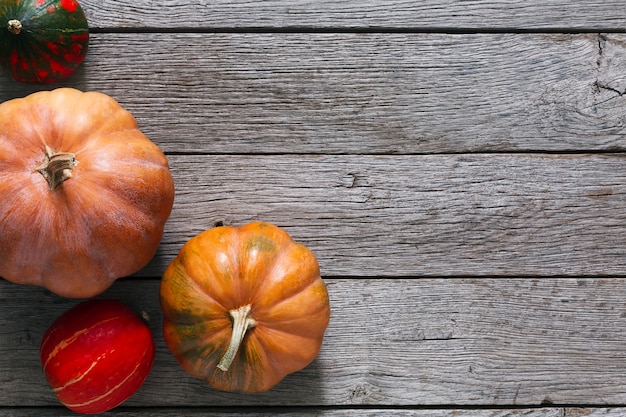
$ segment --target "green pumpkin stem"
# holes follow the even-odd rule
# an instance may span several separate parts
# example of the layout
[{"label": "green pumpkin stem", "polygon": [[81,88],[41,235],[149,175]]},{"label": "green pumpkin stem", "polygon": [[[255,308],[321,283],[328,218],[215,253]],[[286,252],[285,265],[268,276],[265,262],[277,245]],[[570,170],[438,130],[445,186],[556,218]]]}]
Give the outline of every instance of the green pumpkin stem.
[{"label": "green pumpkin stem", "polygon": [[247,305],[234,310],[230,311],[230,315],[233,322],[233,329],[230,344],[227,350],[216,367],[225,372],[229,369],[234,359],[245,336],[247,330],[254,328],[257,324],[255,320],[250,316],[251,306]]},{"label": "green pumpkin stem", "polygon": [[19,20],[15,19],[13,19],[8,21],[7,26],[7,30],[12,34],[17,35],[21,33],[22,29],[22,24]]},{"label": "green pumpkin stem", "polygon": [[45,178],[51,191],[55,189],[66,180],[72,177],[72,171],[78,163],[73,153],[65,152],[56,152],[46,145],[45,150],[44,160],[38,168],[37,166],[37,171]]}]

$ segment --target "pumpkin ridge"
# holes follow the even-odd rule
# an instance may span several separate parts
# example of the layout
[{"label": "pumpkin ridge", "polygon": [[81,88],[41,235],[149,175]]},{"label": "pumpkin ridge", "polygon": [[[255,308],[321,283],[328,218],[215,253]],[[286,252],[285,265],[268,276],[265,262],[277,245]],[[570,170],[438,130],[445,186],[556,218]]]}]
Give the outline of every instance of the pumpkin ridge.
[{"label": "pumpkin ridge", "polygon": [[262,289],[266,287],[270,278],[276,275],[276,271],[285,261],[291,254],[291,250],[300,247],[305,247],[301,244],[292,239],[286,232],[276,226],[269,223],[261,222],[256,224],[262,224],[268,227],[278,229],[282,238],[281,245],[276,247],[277,256],[272,261],[272,263],[265,273],[255,284],[254,288],[251,289],[254,295],[250,301],[248,302],[254,306],[258,305],[257,300],[260,298],[264,297]]},{"label": "pumpkin ridge", "polygon": [[[261,316],[268,313],[277,308],[282,304],[289,301],[294,298],[309,290],[313,286],[318,284],[317,280],[313,280],[300,290],[301,291],[294,292],[285,297],[280,298],[279,300],[273,298],[273,302],[271,305],[263,306],[257,306],[254,310]],[[260,323],[264,323],[263,319],[255,319]]]},{"label": "pumpkin ridge", "polygon": [[[271,264],[264,268],[263,273],[258,275],[252,286],[242,289],[247,293],[253,296],[243,301],[241,306],[245,304],[253,304],[258,295],[258,290],[264,287],[268,278],[272,275],[274,270],[279,266],[287,249],[295,243],[285,231],[270,223],[260,221],[247,224],[238,228],[233,227],[240,242],[240,250],[236,252],[239,268],[239,281],[242,282],[241,276],[248,268],[249,259],[247,255],[251,246],[258,247],[260,243],[271,245],[271,249],[277,255],[271,260]],[[265,229],[270,229],[271,233],[279,236],[279,238],[265,236]]]},{"label": "pumpkin ridge", "polygon": [[[213,341],[221,339],[228,339],[223,336],[230,331],[230,326],[226,324],[218,329],[214,329],[208,337],[203,335],[203,337],[197,343],[188,345],[190,346],[186,349],[177,350],[184,356],[190,352],[199,350],[198,347]],[[200,350],[204,351],[208,351],[213,354],[217,355],[219,353],[216,351],[212,351],[212,348],[206,347]],[[172,327],[177,328],[182,325],[182,326],[186,325],[178,323],[174,324],[170,322]],[[218,345],[218,343],[210,346]],[[217,362],[219,360],[219,356],[216,361]],[[207,321],[212,321],[210,320],[204,320]]]},{"label": "pumpkin ridge", "polygon": [[297,324],[303,320],[293,319],[295,320],[281,320],[283,321],[273,320],[277,323],[274,325],[270,325],[265,322],[259,321],[259,325],[263,324],[263,329],[267,329],[269,331],[280,333],[287,335],[292,335],[304,338],[310,339],[314,339],[320,335],[311,335],[311,332],[307,330],[306,332],[300,332],[296,330],[288,330],[281,328],[280,324],[293,326]]},{"label": "pumpkin ridge", "polygon": [[[227,314],[221,314],[221,318],[219,314],[214,314],[213,316],[189,315],[189,305],[184,305],[182,309],[177,307],[182,303],[178,299],[178,302],[168,302],[162,301],[162,306],[168,308],[168,311],[175,312],[176,320],[167,320],[173,326],[186,326],[199,325],[208,322],[213,322],[219,319],[223,319],[225,323],[224,325],[219,327],[227,328],[229,321]],[[217,310],[223,311],[227,310],[217,301],[210,298],[202,304],[207,304],[210,302],[216,303],[213,307]],[[197,294],[204,296],[205,295],[202,291],[197,291]],[[181,318],[186,316],[186,320]]]},{"label": "pumpkin ridge", "polygon": [[[113,99],[105,96],[101,93],[93,92],[86,92],[81,94],[81,92],[72,88],[68,88],[68,91],[72,91],[75,96],[71,109],[67,113],[74,114],[82,112],[86,115],[92,115],[92,109],[84,110],[86,104],[80,103],[84,101],[89,105],[89,101],[96,95],[103,98],[106,102],[107,106],[114,106],[112,113],[107,107],[108,115],[107,119],[99,119],[97,124],[90,123],[88,129],[87,136],[82,137],[77,145],[81,145],[71,151],[77,154],[84,152],[98,152],[98,142],[104,140],[110,135],[117,133],[131,133],[125,126],[122,130],[118,125],[118,115],[121,114],[125,115],[130,113],[125,109],[120,106],[116,106]],[[111,129],[104,134],[102,131],[104,127],[113,125]],[[134,134],[134,130],[139,130],[136,124],[132,128]]]},{"label": "pumpkin ridge", "polygon": [[[146,236],[144,225],[154,223],[154,216],[147,213],[141,207],[134,205],[132,200],[122,197],[112,189],[104,187],[92,188],[94,182],[86,180],[84,175],[81,179],[82,195],[87,195],[87,189],[96,190],[93,194],[92,201],[109,202],[116,201],[119,203],[110,205],[117,207],[123,205],[128,209],[117,208],[117,210],[102,210],[98,207],[94,212],[105,211],[104,221],[100,222],[103,224],[109,223],[114,224],[118,224],[122,223],[136,231],[140,232],[141,235]],[[93,224],[93,218],[88,218],[93,212],[86,212],[83,210],[77,210],[77,213],[86,227]],[[134,221],[127,220],[131,213]],[[112,220],[120,218],[125,219],[121,222]],[[108,183],[107,181],[98,180],[98,186],[101,182]],[[120,201],[132,204],[119,204]]]},{"label": "pumpkin ridge", "polygon": [[264,288],[267,284],[268,280],[276,273],[276,271],[284,261],[290,253],[288,249],[292,247],[297,244],[293,240],[289,240],[283,245],[277,249],[278,256],[273,259],[270,267],[255,286],[254,291],[254,296],[251,302],[254,306],[256,301],[261,295],[259,289]]},{"label": "pumpkin ridge", "polygon": [[[187,349],[181,349],[181,345],[176,345],[177,353],[176,360],[187,369],[192,376],[199,379],[207,379],[215,370],[215,366],[220,359],[220,353],[226,350],[228,343],[219,343],[220,339],[226,340],[228,338],[225,334],[229,328],[225,327],[215,332],[211,338],[203,338],[193,345],[189,345]],[[216,343],[210,343],[216,340]]]},{"label": "pumpkin ridge", "polygon": [[[36,140],[29,139],[27,143],[23,143],[7,136],[8,137],[2,138],[13,143],[17,142],[17,145],[23,146],[25,151],[34,147],[34,142],[37,142],[38,147],[40,148],[40,152],[44,152],[45,148],[48,144],[46,138],[48,135],[39,122],[41,110],[51,110],[44,106],[29,106],[24,99],[15,99],[19,101],[14,103],[16,107],[9,106],[8,112],[18,110],[25,116],[28,117],[29,126],[36,132]],[[49,125],[45,127],[49,129]],[[34,168],[34,166],[29,168]]]},{"label": "pumpkin ridge", "polygon": [[[304,334],[288,331],[271,326],[264,324],[262,328],[261,327],[262,332],[269,333],[279,333],[289,337],[295,336],[301,339],[315,340],[313,341],[319,340],[320,336],[319,334],[312,335],[310,334]],[[324,332],[319,332],[322,333]]]},{"label": "pumpkin ridge", "polygon": [[[94,161],[94,155],[76,154],[76,158],[79,162],[78,168],[73,172],[75,181],[67,186],[71,187],[72,197],[77,198],[78,195],[89,195],[91,201],[100,201],[112,208],[112,214],[124,213],[129,214],[142,214],[138,220],[139,227],[167,219],[171,212],[171,208],[164,207],[162,201],[164,193],[174,192],[173,185],[161,180],[169,174],[169,168],[156,163],[150,164],[115,161],[110,162],[116,167],[107,167],[108,161],[104,161],[101,165]],[[137,174],[137,168],[144,174]],[[125,207],[116,207],[123,204]]]},{"label": "pumpkin ridge", "polygon": [[[265,354],[266,359],[268,364],[272,367],[276,375],[284,375],[290,373],[282,366],[280,364],[274,357],[274,355],[269,355]],[[261,347],[260,351],[266,352],[270,351],[268,344],[264,342],[264,338],[256,334],[252,336],[254,336],[257,344]]]},{"label": "pumpkin ridge", "polygon": [[[64,87],[60,89],[67,93],[64,98],[64,107],[61,111],[57,110],[57,104],[53,99],[52,95],[48,94],[50,101],[46,101],[45,105],[49,107],[49,110],[56,118],[61,117],[61,123],[66,123],[67,119],[67,115],[80,115],[83,117],[92,115],[89,110],[84,110],[90,103],[92,92],[83,92],[74,88],[68,87]],[[71,128],[67,128],[62,125],[58,127],[58,143],[56,151],[71,152],[79,156],[84,146],[89,142],[97,141],[98,136],[98,132],[92,130],[94,123],[92,116],[88,129],[88,136],[82,136],[85,132],[80,132],[81,136],[77,137],[76,132]],[[98,123],[110,123],[115,120],[115,112],[108,115],[106,119],[96,119]],[[71,123],[74,123],[75,117],[72,117]],[[104,98],[110,103],[111,98]],[[86,104],[81,103],[83,100]]]},{"label": "pumpkin ridge", "polygon": [[[237,353],[229,370],[224,371],[215,366],[212,367],[212,371],[208,376],[209,380],[214,378],[215,387],[227,391],[257,392],[266,390],[271,386],[280,381],[283,375],[276,372],[276,369],[272,366],[268,369],[266,364],[270,364],[269,354],[260,347],[262,347],[255,336],[256,331],[248,334]],[[225,347],[216,351],[219,358],[228,348],[228,340],[230,335],[226,339]]]},{"label": "pumpkin ridge", "polygon": [[[217,305],[221,308],[227,311],[229,309],[210,292],[205,288],[198,283],[196,279],[187,279],[186,282],[189,286],[190,284],[196,292],[205,296],[211,300]],[[185,276],[190,277],[189,272],[185,264],[189,261],[187,257],[183,261],[183,259],[178,260],[179,268],[181,268]],[[211,275],[215,275],[211,269]]]},{"label": "pumpkin ridge", "polygon": [[[268,361],[275,370],[283,374],[289,374],[303,369],[311,363],[315,358],[315,354],[311,359],[308,355],[300,357],[301,363],[296,367],[290,366],[286,366],[280,363],[275,355],[266,355]],[[272,344],[267,342],[267,339],[271,339],[270,333],[281,333],[287,336],[287,338],[292,338],[294,334],[268,328],[264,329],[265,333],[262,335],[255,334],[256,341],[262,348],[262,352],[271,352],[275,350]],[[320,336],[315,336],[307,337],[298,335],[299,340],[308,340],[312,345],[319,344],[321,347]],[[302,360],[306,357],[307,361]]]},{"label": "pumpkin ridge", "polygon": [[[304,286],[297,288],[294,291],[280,297],[272,296],[273,302],[271,305],[264,305],[260,303],[256,305],[257,309],[264,311],[270,310],[285,302],[289,301],[300,294],[308,291],[314,285],[319,284],[319,281],[323,282],[318,264],[314,254],[306,246],[294,241],[289,250],[285,250],[281,255],[287,258],[292,255],[292,251],[304,250],[306,257],[299,265],[306,264],[310,269],[306,270],[307,274]],[[256,297],[262,300],[265,296],[266,292],[272,292],[274,286],[279,286],[284,285],[286,278],[294,271],[286,270],[274,280],[273,285],[268,286],[261,291],[257,292]]]},{"label": "pumpkin ridge", "polygon": [[[137,125],[121,128],[117,126],[110,127],[111,125],[115,125],[114,120],[118,118],[118,115],[125,115],[129,112],[123,109],[119,109],[112,113],[109,120],[102,123],[94,129],[94,125],[90,126],[89,135],[81,142],[81,146],[75,150],[75,153],[90,152],[96,152],[99,146],[97,142],[118,134],[124,135],[129,133],[136,134],[137,132],[141,133]],[[108,131],[105,129],[112,129]]]},{"label": "pumpkin ridge", "polygon": [[[125,131],[117,131],[105,133],[104,135],[92,140],[87,138],[82,147],[73,152],[77,155],[77,158],[89,160],[93,163],[89,166],[97,166],[98,154],[108,147],[114,148],[126,145],[133,144],[147,148],[144,157],[141,161],[137,161],[137,155],[130,153],[123,155],[115,159],[115,167],[118,174],[124,167],[128,170],[141,166],[147,170],[150,169],[154,172],[159,172],[165,170],[169,170],[169,163],[165,154],[161,153],[156,145],[152,148],[144,146],[142,140],[150,140],[148,138],[123,141],[123,136],[130,133],[135,134],[140,134],[139,129],[129,129]],[[115,175],[111,170],[101,169],[97,172]],[[96,143],[105,140],[111,140],[108,144],[103,145]],[[136,181],[143,178],[138,178],[131,181]],[[97,142],[92,144],[91,142]]]}]

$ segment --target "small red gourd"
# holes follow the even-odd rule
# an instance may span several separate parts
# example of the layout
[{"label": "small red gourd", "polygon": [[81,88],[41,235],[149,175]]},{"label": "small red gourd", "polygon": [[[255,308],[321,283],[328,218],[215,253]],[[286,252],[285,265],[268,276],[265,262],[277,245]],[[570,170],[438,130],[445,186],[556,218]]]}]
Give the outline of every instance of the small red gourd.
[{"label": "small red gourd", "polygon": [[206,230],[188,241],[165,271],[161,281],[160,296],[164,317],[163,330],[166,343],[183,368],[194,377],[204,380],[215,388],[226,391],[258,392],[269,390],[288,374],[303,369],[318,355],[330,316],[329,298],[315,255],[304,245],[294,242],[284,230],[271,224],[259,222],[237,227],[224,226]]},{"label": "small red gourd", "polygon": [[167,159],[163,152],[140,131],[134,118],[112,98],[102,93],[84,92],[69,88],[50,90],[0,103],[0,277],[19,284],[40,285],[59,295],[72,298],[89,298],[104,292],[116,279],[136,273],[152,259],[160,243],[165,225],[173,206],[174,186]]},{"label": "small red gourd", "polygon": [[150,328],[130,308],[119,302],[111,300],[94,299],[80,303],[58,317],[44,334],[40,348],[40,359],[46,378],[58,399],[68,408],[78,413],[93,414],[107,411],[119,405],[137,391],[149,374],[154,360],[155,348]]},{"label": "small red gourd", "polygon": [[15,80],[26,82],[51,83],[63,79],[72,74],[84,59],[87,52],[89,35],[87,19],[79,3],[75,0],[0,0],[0,66],[9,72]]}]

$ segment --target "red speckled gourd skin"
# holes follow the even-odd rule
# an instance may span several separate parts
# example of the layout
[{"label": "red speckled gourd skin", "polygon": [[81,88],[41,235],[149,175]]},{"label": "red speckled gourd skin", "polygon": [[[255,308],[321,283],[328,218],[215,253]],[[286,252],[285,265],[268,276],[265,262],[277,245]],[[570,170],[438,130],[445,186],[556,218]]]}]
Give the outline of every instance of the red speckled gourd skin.
[{"label": "red speckled gourd skin", "polygon": [[10,73],[15,80],[23,82],[38,83],[52,83],[70,76],[83,61],[87,52],[89,38],[88,23],[83,10],[77,0],[0,0],[0,66]]},{"label": "red speckled gourd skin", "polygon": [[78,304],[59,317],[44,334],[40,348],[40,359],[46,377],[57,398],[68,408],[78,413],[93,414],[107,411],[119,405],[131,396],[144,382],[151,370],[155,354],[155,347],[150,328],[129,308],[118,301],[94,299]]},{"label": "red speckled gourd skin", "polygon": [[[168,267],[162,278],[160,292],[161,305],[164,315],[163,330],[166,343],[183,368],[194,377],[204,380],[219,390],[251,393],[269,390],[290,373],[298,371],[310,364],[319,352],[330,317],[329,297],[315,257],[307,247],[292,240],[284,230],[272,224],[257,222],[238,227],[227,226],[210,229],[189,240]],[[245,306],[256,325],[247,330],[231,365],[226,371],[219,366],[229,346],[234,326],[233,312],[240,310]]]}]

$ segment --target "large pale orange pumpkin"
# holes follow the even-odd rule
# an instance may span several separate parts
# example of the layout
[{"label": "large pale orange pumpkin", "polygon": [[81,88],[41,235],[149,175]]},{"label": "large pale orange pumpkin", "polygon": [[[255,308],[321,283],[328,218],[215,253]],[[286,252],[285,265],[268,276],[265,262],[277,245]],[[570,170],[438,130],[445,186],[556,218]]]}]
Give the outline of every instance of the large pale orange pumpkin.
[{"label": "large pale orange pumpkin", "polygon": [[135,118],[112,98],[102,93],[80,91],[68,88],[36,93],[0,104],[0,276],[15,283],[41,285],[62,296],[80,298],[90,297],[101,293],[118,278],[132,274],[147,264],[154,255],[162,237],[164,226],[173,206],[174,187],[166,156],[138,128]]},{"label": "large pale orange pumpkin", "polygon": [[164,321],[163,328],[165,341],[183,368],[194,377],[204,380],[217,389],[228,391],[256,392],[269,390],[288,374],[303,369],[318,355],[330,315],[329,298],[316,258],[308,248],[292,240],[288,234],[279,227],[266,223],[253,223],[239,227],[224,226],[207,230],[188,241],[165,271],[162,279],[160,292]]}]

